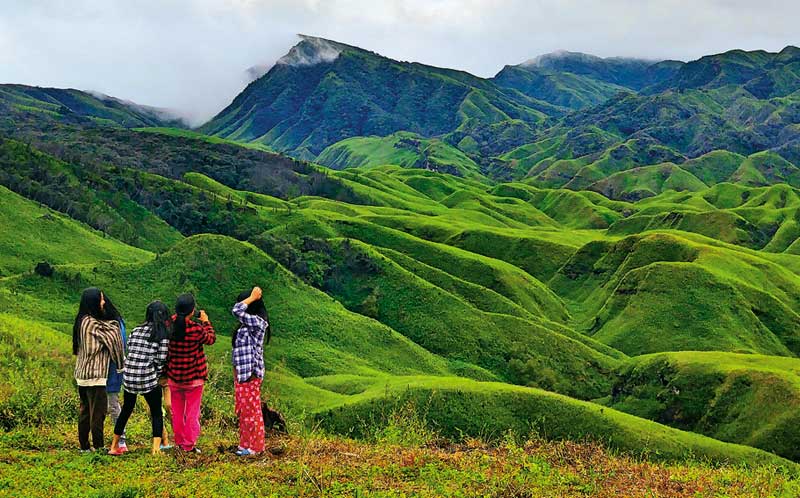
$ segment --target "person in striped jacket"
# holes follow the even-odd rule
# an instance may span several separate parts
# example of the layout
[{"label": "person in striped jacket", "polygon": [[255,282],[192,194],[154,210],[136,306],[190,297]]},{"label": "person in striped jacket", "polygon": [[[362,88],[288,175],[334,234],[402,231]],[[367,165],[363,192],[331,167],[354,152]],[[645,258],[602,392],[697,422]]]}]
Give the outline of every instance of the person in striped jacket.
[{"label": "person in striped jacket", "polygon": [[89,437],[91,432],[93,448],[98,451],[104,447],[104,422],[107,412],[107,399],[106,386],[111,360],[117,365],[119,371],[124,371],[124,347],[121,337],[119,314],[107,296],[98,288],[94,287],[83,290],[78,312],[73,325],[73,354],[77,357],[74,373],[80,399],[80,407],[78,425],[78,436],[81,452],[91,451]]},{"label": "person in striped jacket", "polygon": [[240,440],[236,455],[241,456],[255,455],[263,451],[265,446],[265,431],[261,405],[261,387],[264,376],[264,367],[263,350],[265,334],[269,343],[269,325],[260,287],[255,287],[240,294],[232,310],[233,315],[237,318],[240,324],[232,336],[232,358],[234,370],[235,405],[239,423],[239,432]]},{"label": "person in striped jacket", "polygon": [[154,301],[148,305],[144,323],[133,330],[128,341],[128,349],[123,377],[124,393],[124,402],[119,416],[115,424],[113,440],[109,455],[121,455],[123,451],[120,446],[120,439],[124,435],[126,425],[134,409],[138,394],[143,396],[150,410],[152,431],[152,454],[158,454],[162,448],[163,423],[162,406],[162,390],[159,380],[166,367],[172,324],[168,308],[160,301]]},{"label": "person in striped jacket", "polygon": [[196,443],[200,433],[200,409],[204,385],[208,375],[207,360],[204,351],[204,345],[213,345],[216,339],[215,332],[205,311],[201,309],[196,322],[194,318],[196,303],[193,295],[188,293],[177,297],[176,313],[173,317],[173,334],[169,344],[167,367],[167,374],[172,403],[172,421],[175,444],[184,451],[200,453]]}]

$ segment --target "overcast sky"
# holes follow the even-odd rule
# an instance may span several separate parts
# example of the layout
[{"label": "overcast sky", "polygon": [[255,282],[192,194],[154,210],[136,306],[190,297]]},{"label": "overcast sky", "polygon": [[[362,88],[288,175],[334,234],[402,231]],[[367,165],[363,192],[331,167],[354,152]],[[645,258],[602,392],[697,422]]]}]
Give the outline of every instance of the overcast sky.
[{"label": "overcast sky", "polygon": [[254,65],[271,64],[297,42],[295,32],[316,35],[367,48],[393,58],[462,69],[481,76],[491,76],[507,64],[515,64],[544,53],[562,49],[596,54],[689,60],[735,48],[778,50],[789,44],[800,45],[800,1],[783,0],[319,0],[3,0],[0,9],[0,83],[19,83],[93,90],[141,103],[180,110],[197,123],[221,110],[247,83],[246,69]]}]

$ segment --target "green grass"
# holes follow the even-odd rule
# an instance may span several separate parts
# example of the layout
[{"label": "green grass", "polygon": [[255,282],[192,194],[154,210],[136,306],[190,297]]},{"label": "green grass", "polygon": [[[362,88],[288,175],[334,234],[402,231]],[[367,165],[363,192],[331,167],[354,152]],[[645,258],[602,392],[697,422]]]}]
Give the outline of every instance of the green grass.
[{"label": "green grass", "polygon": [[111,166],[91,168],[62,161],[31,146],[15,140],[1,139],[0,144],[0,183],[10,189],[31,199],[47,205],[129,244],[150,251],[165,250],[182,238],[181,232],[167,222],[131,199],[130,195],[138,190],[131,175],[112,183],[107,177],[120,171]]},{"label": "green grass", "polygon": [[785,183],[795,187],[800,187],[800,169],[776,153],[768,152],[761,152],[749,156],[733,174],[731,180],[744,185],[753,186],[771,185],[777,183]]},{"label": "green grass", "polygon": [[219,196],[244,205],[251,204],[262,207],[275,209],[286,210],[290,207],[285,201],[271,196],[245,191],[235,190],[204,175],[190,172],[185,175],[183,179],[185,182],[196,187],[213,193]]},{"label": "green grass", "polygon": [[[362,377],[351,373],[308,378],[294,394],[313,395],[318,406],[309,413],[316,429],[304,430],[300,412],[291,412],[290,427],[297,435],[269,441],[284,448],[283,456],[267,456],[245,462],[230,455],[236,436],[232,408],[231,380],[223,346],[208,347],[212,373],[204,395],[202,457],[189,459],[168,455],[154,459],[147,454],[148,430],[145,410],[135,411],[127,430],[132,452],[116,460],[100,454],[78,455],[73,434],[78,401],[70,379],[73,359],[69,353],[68,326],[50,326],[0,313],[0,418],[6,429],[0,433],[4,474],[18,477],[0,480],[0,494],[35,496],[43,492],[84,497],[89,481],[95,494],[159,494],[204,496],[255,491],[277,495],[349,494],[358,490],[388,494],[412,483],[414,490],[432,494],[463,492],[466,485],[474,492],[525,489],[545,493],[573,490],[580,483],[580,493],[640,485],[639,478],[616,480],[611,469],[637,468],[638,475],[671,471],[684,491],[709,487],[708,477],[718,475],[721,483],[748,482],[740,496],[749,496],[767,489],[792,489],[794,464],[759,450],[721,442],[669,428],[593,404],[534,389],[448,377],[410,376]],[[297,383],[279,368],[270,372],[266,389],[273,403],[280,403]],[[325,435],[322,429],[363,436],[365,443]],[[584,473],[563,461],[584,462],[607,471]],[[444,435],[468,443],[459,447],[438,439]],[[781,468],[785,479],[766,479],[762,472],[772,473]],[[142,469],[148,470],[135,483],[125,477]],[[611,453],[590,441],[600,441],[617,451]],[[552,442],[566,439],[583,441],[580,445]],[[523,477],[514,470],[530,465]],[[647,464],[642,459],[677,463]],[[184,479],[193,486],[175,486]],[[488,468],[495,477],[486,481]]]},{"label": "green grass", "polygon": [[662,165],[646,166],[615,173],[592,184],[587,189],[598,192],[611,199],[635,200],[656,195],[667,190],[684,191],[702,191],[708,186],[691,173],[678,166],[671,163],[667,163]]},{"label": "green grass", "polygon": [[[547,103],[530,87],[508,88],[461,72],[397,62],[341,45],[342,56],[326,65],[275,68],[203,129],[219,136],[172,128],[140,110],[72,91],[0,86],[0,229],[0,495],[87,494],[83,482],[100,483],[88,495],[277,495],[654,496],[797,495],[796,469],[798,438],[800,327],[800,176],[796,146],[797,55],[735,52],[674,68],[674,86],[621,95],[576,75],[545,78]],[[211,368],[203,409],[205,457],[148,461],[141,450],[126,460],[72,454],[77,401],[72,383],[69,332],[82,288],[103,287],[133,326],[151,298],[171,303],[179,292],[193,291],[221,334],[208,350]],[[229,310],[237,293],[255,284],[264,287],[275,337],[266,350],[265,396],[288,416],[292,433],[284,458],[262,457],[249,467],[229,456],[235,433],[229,334],[236,324]],[[134,445],[148,437],[145,413],[140,409],[129,426]],[[43,259],[57,265],[51,278],[30,270]],[[295,160],[272,153],[270,148],[292,152]],[[299,160],[316,160],[336,170]]]},{"label": "green grass", "polygon": [[0,88],[0,101],[15,111],[32,112],[38,114],[37,118],[65,119],[72,120],[79,116],[103,126],[116,127],[159,126],[170,119],[161,117],[155,110],[127,104],[116,99],[107,99],[74,89],[47,88],[10,84],[2,84]]},{"label": "green grass", "polygon": [[628,354],[640,354],[660,351],[695,350],[749,351],[767,354],[792,355],[798,351],[796,296],[798,280],[796,275],[762,257],[731,246],[716,247],[668,233],[656,233],[642,237],[629,237],[615,243],[599,242],[586,244],[549,283],[563,298],[580,304],[576,318],[583,328],[595,338]]},{"label": "green grass", "polygon": [[2,257],[0,265],[0,276],[5,276],[32,271],[37,263],[46,261],[52,264],[77,263],[89,263],[105,260],[113,260],[121,262],[140,262],[149,259],[151,253],[127,245],[100,232],[44,207],[0,186],[0,225],[3,229],[0,233],[0,253]]},{"label": "green grass", "polygon": [[[560,333],[561,327],[533,316],[522,318],[480,311],[461,298],[429,283],[364,245],[353,241],[343,241],[334,245],[334,258],[344,260],[340,267],[325,283],[328,292],[350,309],[378,319],[435,354],[466,364],[478,365],[494,373],[499,378],[537,385],[585,399],[593,398],[607,389],[605,373],[617,362],[587,345]],[[539,369],[552,372],[552,380],[534,376],[515,370],[513,365],[531,362]],[[435,322],[429,321],[428,316],[438,316]],[[359,269],[351,268],[358,261]]]},{"label": "green grass", "polygon": [[524,437],[533,434],[556,440],[567,439],[571,440],[594,439],[619,450],[665,460],[680,460],[688,456],[720,462],[779,463],[781,458],[746,447],[728,444],[695,434],[675,430],[611,409],[540,390],[504,384],[475,382],[464,379],[396,378],[389,382],[382,382],[354,396],[344,404],[318,413],[317,417],[323,427],[339,432],[361,435],[375,425],[385,421],[394,408],[411,402],[432,427],[456,438],[473,437],[500,438],[509,430]]},{"label": "green grass", "polygon": [[397,250],[409,255],[422,262],[440,269],[460,278],[493,290],[507,297],[531,312],[541,313],[546,317],[556,320],[566,319],[566,312],[558,298],[540,282],[521,270],[508,263],[478,255],[454,247],[422,240],[400,231],[381,227],[360,220],[340,218],[329,222],[341,236],[360,240],[375,246]]},{"label": "green grass", "polygon": [[412,168],[417,168],[479,179],[483,178],[479,165],[458,149],[438,139],[427,139],[415,134],[406,132],[400,132],[384,137],[357,137],[346,139],[331,145],[321,152],[315,161],[323,165],[336,169],[359,167],[368,168],[385,165],[395,165]]},{"label": "green grass", "polygon": [[[35,276],[22,276],[5,281],[0,299],[8,309],[31,316],[36,314],[36,301],[17,301],[13,296],[18,293],[35,295],[44,292],[58,296],[46,313],[48,320],[65,322],[72,318],[65,311],[76,305],[81,289],[91,283],[106,290],[126,317],[134,323],[142,319],[145,306],[155,298],[171,304],[180,292],[193,291],[200,306],[208,311],[221,334],[229,334],[235,324],[229,308],[241,290],[260,282],[267,291],[272,320],[282,325],[275,327],[275,343],[268,350],[270,364],[283,363],[294,372],[304,376],[349,371],[368,373],[446,373],[446,362],[419,347],[387,327],[365,317],[351,313],[322,293],[304,284],[255,247],[225,237],[205,235],[190,238],[155,259],[139,264],[107,264],[100,267],[60,267],[52,279]],[[398,354],[404,359],[398,362]]]},{"label": "green grass", "polygon": [[713,352],[682,352],[648,355],[631,359],[620,368],[620,379],[615,390],[618,394],[610,400],[611,406],[624,411],[723,440],[763,448],[794,460],[798,460],[797,411],[800,401],[800,361],[795,358]]},{"label": "green grass", "polygon": [[66,326],[34,321],[3,312],[0,316],[0,370],[2,377],[0,384],[0,432],[6,433],[20,427],[33,427],[48,426],[64,418],[59,414],[65,406],[73,405],[75,393],[71,373],[74,363],[69,354],[71,346]]},{"label": "green grass", "polygon": [[1,481],[3,496],[128,496],[156,496],[197,497],[259,495],[274,497],[357,496],[405,497],[472,496],[605,496],[646,494],[682,498],[711,495],[734,498],[795,495],[799,489],[797,479],[789,471],[768,466],[720,465],[692,462],[652,463],[606,451],[595,444],[551,443],[535,440],[520,444],[510,441],[495,445],[474,444],[437,446],[398,444],[391,430],[376,444],[319,435],[274,439],[270,442],[284,449],[284,455],[237,460],[228,449],[232,429],[219,434],[214,433],[203,456],[183,459],[173,455],[154,459],[134,443],[124,458],[95,455],[81,456],[67,450],[41,451],[3,444],[4,470],[15,477]]},{"label": "green grass", "polygon": [[690,160],[681,165],[681,168],[693,174],[703,182],[709,186],[728,181],[744,160],[744,156],[731,152],[723,150],[718,150],[710,152],[699,157]]}]

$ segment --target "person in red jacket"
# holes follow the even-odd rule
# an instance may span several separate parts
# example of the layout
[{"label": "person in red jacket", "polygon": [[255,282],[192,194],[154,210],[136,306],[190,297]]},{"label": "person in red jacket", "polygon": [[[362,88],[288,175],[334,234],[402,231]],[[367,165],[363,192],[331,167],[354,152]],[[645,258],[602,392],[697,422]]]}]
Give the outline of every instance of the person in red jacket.
[{"label": "person in red jacket", "polygon": [[184,451],[200,453],[196,443],[200,433],[200,409],[204,384],[208,374],[208,368],[203,346],[214,344],[216,337],[215,332],[204,309],[199,312],[198,321],[194,320],[196,304],[193,294],[183,294],[177,298],[176,313],[173,317],[173,335],[169,344],[167,367],[168,384],[171,394],[174,443]]}]

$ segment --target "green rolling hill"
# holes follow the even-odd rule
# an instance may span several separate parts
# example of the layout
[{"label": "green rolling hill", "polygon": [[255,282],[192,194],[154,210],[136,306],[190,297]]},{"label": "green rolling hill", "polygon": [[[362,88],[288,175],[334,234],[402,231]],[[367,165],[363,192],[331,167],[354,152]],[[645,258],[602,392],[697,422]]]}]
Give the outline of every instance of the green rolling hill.
[{"label": "green rolling hill", "polygon": [[443,141],[436,139],[427,139],[415,134],[404,132],[399,132],[385,137],[358,137],[346,139],[326,147],[314,161],[320,164],[337,170],[352,167],[366,168],[384,165],[396,165],[433,171],[466,177],[482,178],[479,166],[463,152]]},{"label": "green rolling hill", "polygon": [[29,271],[33,269],[32,263],[36,261],[47,261],[53,264],[78,263],[88,264],[97,261],[114,259],[123,262],[142,262],[150,256],[147,251],[128,246],[70,218],[20,196],[4,187],[0,187],[0,196],[2,200],[0,207],[0,223],[3,228],[3,236],[0,240],[0,252],[3,256],[0,266],[0,277],[7,276]]},{"label": "green rolling hill", "polygon": [[649,355],[636,358],[622,367],[609,404],[623,411],[719,439],[765,448],[785,457],[797,459],[797,433],[792,429],[796,425],[798,397],[797,359],[713,352],[680,352]]}]

